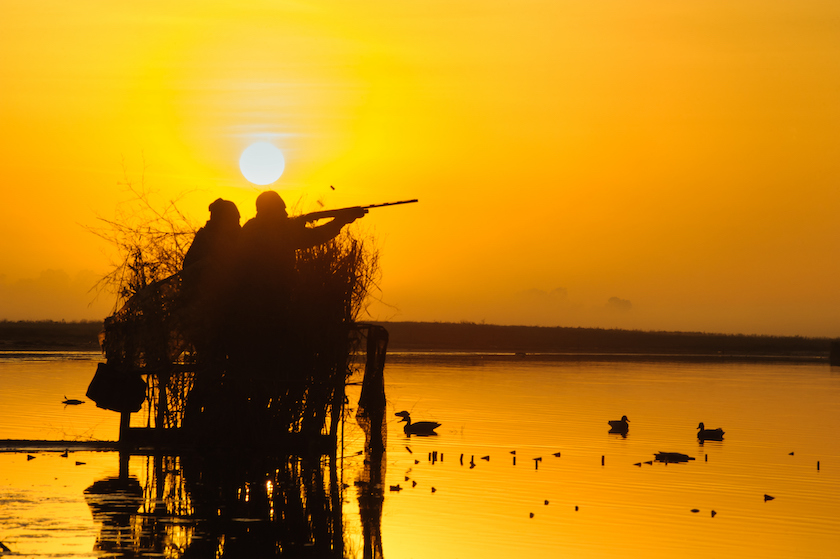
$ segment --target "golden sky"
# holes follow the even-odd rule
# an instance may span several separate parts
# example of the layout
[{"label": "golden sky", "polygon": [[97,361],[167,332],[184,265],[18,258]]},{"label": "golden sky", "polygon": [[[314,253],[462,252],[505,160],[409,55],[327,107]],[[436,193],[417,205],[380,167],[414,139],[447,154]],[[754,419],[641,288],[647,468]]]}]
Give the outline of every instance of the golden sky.
[{"label": "golden sky", "polygon": [[115,215],[129,196],[123,183],[143,184],[165,200],[175,199],[199,226],[208,218],[207,205],[218,196],[236,201],[245,220],[252,216],[257,191],[238,171],[239,153],[252,142],[266,139],[284,151],[287,171],[272,187],[303,210],[420,198],[420,204],[371,211],[357,226],[377,237],[382,263],[381,301],[370,309],[375,319],[451,321],[824,336],[840,336],[840,190],[840,40],[837,32],[840,4],[832,0],[770,1],[468,1],[246,2],[155,0],[140,2],[13,0],[3,2],[0,35],[2,205],[0,211],[0,319],[102,319],[114,303],[100,298],[92,307],[86,289],[108,269],[109,246],[85,229]]}]

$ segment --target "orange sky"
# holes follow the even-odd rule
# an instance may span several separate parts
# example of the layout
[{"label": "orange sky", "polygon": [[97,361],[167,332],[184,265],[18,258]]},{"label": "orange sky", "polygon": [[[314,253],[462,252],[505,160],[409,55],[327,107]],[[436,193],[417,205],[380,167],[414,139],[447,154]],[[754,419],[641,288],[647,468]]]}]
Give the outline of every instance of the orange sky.
[{"label": "orange sky", "polygon": [[753,2],[714,0],[611,2],[564,1],[286,2],[151,1],[138,3],[5,1],[0,23],[2,203],[0,207],[0,319],[100,319],[114,302],[101,299],[90,308],[87,290],[108,268],[109,246],[85,230],[101,217],[114,217],[128,196],[122,181],[142,182],[163,200],[181,197],[180,205],[200,226],[207,218],[207,204],[219,196],[234,200],[247,220],[258,190],[242,177],[237,164],[240,152],[253,141],[270,140],[285,152],[287,172],[272,186],[303,210],[390,201],[418,197],[420,204],[371,212],[358,226],[377,236],[383,269],[381,304],[372,306],[373,318],[829,336],[840,336],[840,221],[835,217],[840,203],[840,46],[836,26],[840,5],[833,1]]}]

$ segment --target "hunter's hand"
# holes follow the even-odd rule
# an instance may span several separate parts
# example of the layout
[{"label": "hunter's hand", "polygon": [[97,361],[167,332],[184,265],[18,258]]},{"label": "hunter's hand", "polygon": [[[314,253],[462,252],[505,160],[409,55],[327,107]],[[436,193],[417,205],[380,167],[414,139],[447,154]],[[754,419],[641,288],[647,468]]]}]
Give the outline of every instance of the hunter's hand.
[{"label": "hunter's hand", "polygon": [[368,211],[360,206],[356,206],[358,207],[347,208],[347,210],[338,218],[346,224],[349,224],[358,219],[364,216]]}]

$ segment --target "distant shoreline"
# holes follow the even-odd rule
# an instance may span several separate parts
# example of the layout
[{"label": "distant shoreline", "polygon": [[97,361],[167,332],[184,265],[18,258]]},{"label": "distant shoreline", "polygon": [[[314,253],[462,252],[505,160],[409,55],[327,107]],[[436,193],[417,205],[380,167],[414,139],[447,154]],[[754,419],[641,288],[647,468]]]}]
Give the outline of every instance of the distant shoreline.
[{"label": "distant shoreline", "polygon": [[665,359],[698,360],[721,359],[735,360],[776,359],[804,361],[828,360],[831,339],[788,336],[735,335],[692,332],[665,332],[587,328],[522,326],[505,326],[469,323],[408,322],[377,322],[389,331],[389,350],[393,352],[472,352],[486,354],[506,354],[521,357],[559,360],[570,359],[601,359],[607,355],[611,360]]},{"label": "distant shoreline", "polygon": [[75,322],[53,321],[0,321],[0,351],[96,351],[100,349],[98,336],[103,327],[103,321],[81,321]]},{"label": "distant shoreline", "polygon": [[[783,336],[736,335],[693,332],[665,332],[588,328],[521,326],[507,326],[471,323],[421,322],[376,322],[389,331],[389,352],[413,355],[434,352],[472,353],[500,359],[515,357],[561,360],[566,359],[598,359],[608,355],[612,359],[739,359],[750,360],[772,358],[802,361],[828,360],[831,339]],[[102,321],[63,322],[47,321],[0,321],[0,351],[37,351],[41,350],[98,351]]]}]

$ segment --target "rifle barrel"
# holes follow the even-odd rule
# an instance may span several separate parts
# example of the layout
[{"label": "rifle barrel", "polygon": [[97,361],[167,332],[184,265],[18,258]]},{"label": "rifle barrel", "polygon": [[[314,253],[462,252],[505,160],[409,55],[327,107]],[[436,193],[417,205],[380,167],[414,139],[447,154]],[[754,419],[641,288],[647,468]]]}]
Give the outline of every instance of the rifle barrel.
[{"label": "rifle barrel", "polygon": [[[299,216],[299,218],[305,219],[307,221],[314,221],[334,217],[347,210],[353,209],[353,207],[345,208],[331,210],[317,211]],[[410,199],[412,200],[407,200],[360,206],[367,214],[368,209],[413,203],[418,202],[418,199]]]},{"label": "rifle barrel", "polygon": [[413,199],[407,200],[392,202],[388,202],[379,204],[374,204],[362,207],[365,209],[381,207],[414,203],[418,202],[418,199]]}]

